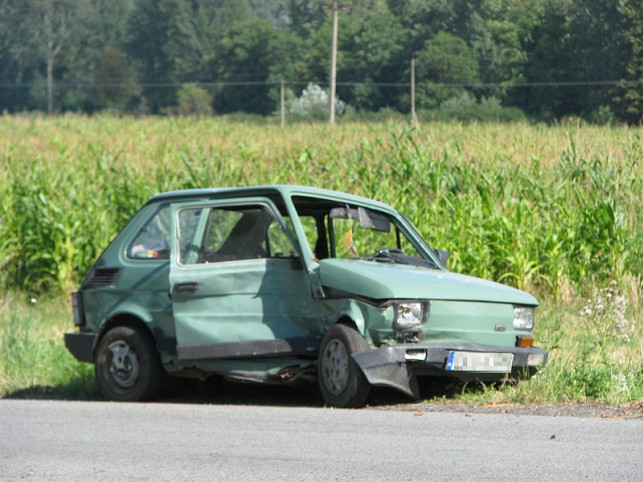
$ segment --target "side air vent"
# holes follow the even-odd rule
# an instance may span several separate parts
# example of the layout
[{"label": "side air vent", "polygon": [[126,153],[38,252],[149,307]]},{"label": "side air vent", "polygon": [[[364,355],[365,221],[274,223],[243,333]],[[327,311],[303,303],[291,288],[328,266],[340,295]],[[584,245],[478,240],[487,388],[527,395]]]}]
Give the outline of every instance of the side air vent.
[{"label": "side air vent", "polygon": [[112,268],[101,267],[93,269],[91,274],[84,286],[86,288],[93,288],[112,285],[115,281],[120,270],[120,268]]}]

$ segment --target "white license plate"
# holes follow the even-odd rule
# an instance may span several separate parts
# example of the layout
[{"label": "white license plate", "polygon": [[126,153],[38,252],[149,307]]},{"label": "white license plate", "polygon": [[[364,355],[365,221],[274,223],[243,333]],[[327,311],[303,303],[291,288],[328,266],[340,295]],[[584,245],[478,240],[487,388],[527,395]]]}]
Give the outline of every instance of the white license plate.
[{"label": "white license plate", "polygon": [[513,361],[513,354],[509,353],[490,353],[451,351],[447,359],[445,370],[450,371],[478,372],[497,373],[510,373]]}]

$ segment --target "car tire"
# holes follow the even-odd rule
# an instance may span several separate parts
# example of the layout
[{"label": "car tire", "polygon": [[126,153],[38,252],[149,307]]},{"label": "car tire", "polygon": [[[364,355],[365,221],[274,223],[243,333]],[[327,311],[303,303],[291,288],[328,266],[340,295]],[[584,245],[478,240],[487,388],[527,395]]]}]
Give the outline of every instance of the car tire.
[{"label": "car tire", "polygon": [[318,364],[318,382],[322,397],[327,404],[339,408],[358,408],[364,405],[370,392],[370,385],[359,367],[351,355],[369,350],[369,346],[363,337],[354,328],[341,324],[336,324],[329,329],[322,342],[319,353]]},{"label": "car tire", "polygon": [[95,370],[98,383],[101,392],[105,398],[117,401],[137,401],[150,399],[155,395],[160,387],[162,379],[162,368],[152,339],[148,332],[128,326],[118,326],[109,330],[102,338],[97,348],[95,362]]}]

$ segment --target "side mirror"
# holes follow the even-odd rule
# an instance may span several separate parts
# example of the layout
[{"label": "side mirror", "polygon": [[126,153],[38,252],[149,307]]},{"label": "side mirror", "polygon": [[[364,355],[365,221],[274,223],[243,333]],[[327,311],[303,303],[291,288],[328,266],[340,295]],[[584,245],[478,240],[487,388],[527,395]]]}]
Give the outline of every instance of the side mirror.
[{"label": "side mirror", "polygon": [[449,252],[445,250],[437,249],[434,250],[440,262],[446,267],[447,267],[447,261],[449,256]]}]

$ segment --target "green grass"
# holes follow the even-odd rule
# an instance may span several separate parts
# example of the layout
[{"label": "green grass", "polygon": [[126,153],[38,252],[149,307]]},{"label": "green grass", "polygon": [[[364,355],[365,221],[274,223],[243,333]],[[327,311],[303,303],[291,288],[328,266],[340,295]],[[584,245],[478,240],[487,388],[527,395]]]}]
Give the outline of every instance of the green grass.
[{"label": "green grass", "polygon": [[66,349],[63,342],[63,333],[69,329],[69,308],[66,297],[47,297],[39,299],[20,293],[8,293],[0,302],[0,396],[56,397],[82,399],[97,397],[92,365],[78,363]]},{"label": "green grass", "polygon": [[[550,350],[549,363],[541,372],[528,381],[496,387],[484,387],[469,385],[452,392],[453,387],[445,387],[442,396],[455,400],[482,403],[546,403],[599,401],[616,404],[643,399],[643,335],[640,322],[630,321],[632,328],[626,339],[616,326],[611,315],[583,316],[579,314],[584,303],[543,305],[539,310],[535,336],[539,344]],[[98,397],[92,365],[77,362],[65,348],[63,342],[63,332],[73,330],[69,303],[65,296],[47,297],[36,299],[22,293],[8,293],[0,303],[0,397],[40,397],[90,399]],[[628,309],[625,313],[628,320],[641,320],[641,313]]]},{"label": "green grass", "polygon": [[[61,116],[54,117],[0,116],[0,199],[0,286],[8,293],[0,302],[0,395],[54,391],[58,395],[92,396],[95,392],[90,367],[75,362],[62,345],[62,333],[72,325],[66,299],[97,256],[141,204],[153,194],[171,189],[286,183],[326,187],[379,199],[404,211],[434,246],[450,250],[450,269],[499,281],[530,291],[541,299],[536,334],[538,344],[551,350],[550,364],[530,382],[488,391],[466,390],[463,397],[501,398],[516,401],[556,401],[597,399],[616,403],[641,398],[643,356],[641,331],[643,280],[643,128],[476,123],[430,123],[414,127],[401,123],[291,124],[282,130],[275,124],[220,118],[193,119]],[[578,315],[599,290],[611,288],[613,280],[628,306],[621,315],[595,310],[592,315]]]}]

